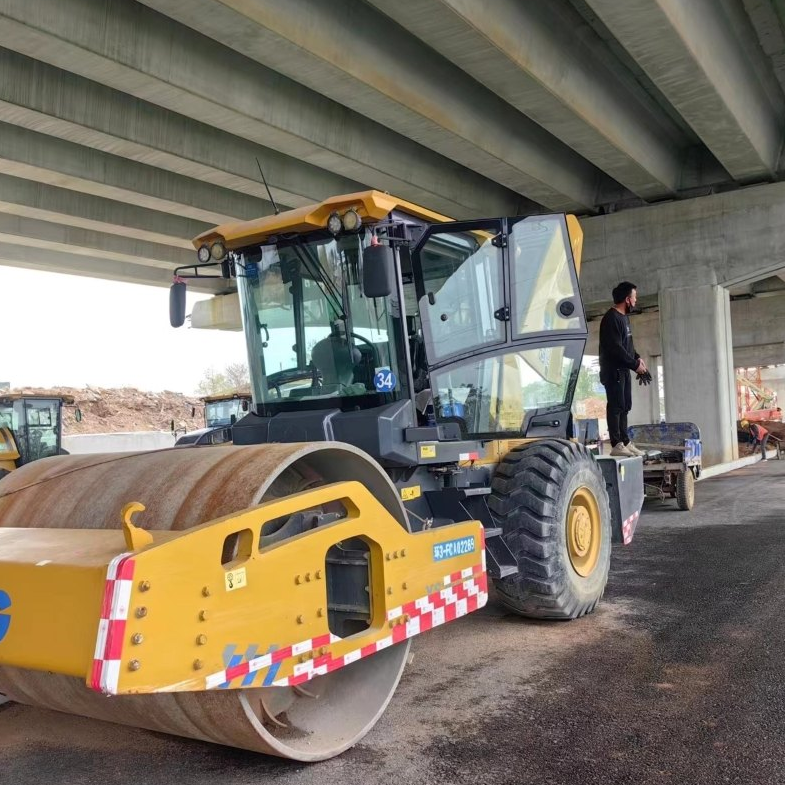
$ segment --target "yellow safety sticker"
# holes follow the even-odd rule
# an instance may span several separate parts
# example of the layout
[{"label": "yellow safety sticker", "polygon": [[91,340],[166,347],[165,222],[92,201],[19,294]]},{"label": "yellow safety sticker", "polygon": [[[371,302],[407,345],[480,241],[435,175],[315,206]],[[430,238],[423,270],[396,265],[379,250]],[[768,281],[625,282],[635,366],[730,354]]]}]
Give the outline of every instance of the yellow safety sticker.
[{"label": "yellow safety sticker", "polygon": [[225,573],[225,584],[227,592],[247,587],[246,569],[245,567],[234,570]]},{"label": "yellow safety sticker", "polygon": [[436,445],[432,444],[425,444],[420,446],[420,458],[436,458]]},{"label": "yellow safety sticker", "polygon": [[402,488],[400,492],[402,501],[407,501],[415,499],[421,497],[421,486],[417,485],[412,487]]}]

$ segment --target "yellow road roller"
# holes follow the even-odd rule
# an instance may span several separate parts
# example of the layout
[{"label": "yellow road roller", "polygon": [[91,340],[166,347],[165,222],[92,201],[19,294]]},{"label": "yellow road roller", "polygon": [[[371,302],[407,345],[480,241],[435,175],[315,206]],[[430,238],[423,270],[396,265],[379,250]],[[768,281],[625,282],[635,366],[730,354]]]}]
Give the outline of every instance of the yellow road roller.
[{"label": "yellow road roller", "polygon": [[207,275],[225,278],[226,293],[193,308],[191,327],[244,330],[253,398],[246,413],[232,425],[232,444],[139,453],[48,458],[21,468],[0,482],[0,692],[21,702],[305,761],[330,758],[356,743],[382,714],[402,675],[412,637],[483,607],[491,578],[501,602],[520,615],[569,621],[594,610],[606,585],[612,541],[631,542],[644,496],[640,458],[597,458],[572,439],[571,405],[588,330],[578,286],[582,234],[576,218],[559,214],[454,222],[378,191],[367,190],[257,220],[223,225],[195,239],[195,264],[175,271],[169,315],[174,327],[185,322],[186,281]]}]

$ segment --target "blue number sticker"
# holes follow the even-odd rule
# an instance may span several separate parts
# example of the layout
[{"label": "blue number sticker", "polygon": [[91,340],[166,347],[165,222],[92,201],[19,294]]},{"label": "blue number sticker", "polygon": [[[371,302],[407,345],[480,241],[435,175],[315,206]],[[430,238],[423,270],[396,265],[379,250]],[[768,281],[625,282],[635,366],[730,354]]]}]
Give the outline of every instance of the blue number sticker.
[{"label": "blue number sticker", "polygon": [[395,388],[397,381],[396,376],[390,368],[385,367],[377,369],[374,378],[375,389],[379,392],[390,392]]},{"label": "blue number sticker", "polygon": [[[10,614],[0,613],[0,642],[4,638],[8,631],[11,619]],[[4,591],[0,589],[0,612],[10,608],[11,604],[11,600],[8,594]]]},{"label": "blue number sticker", "polygon": [[475,538],[472,536],[438,543],[433,546],[433,561],[440,561],[471,553],[475,551]]}]

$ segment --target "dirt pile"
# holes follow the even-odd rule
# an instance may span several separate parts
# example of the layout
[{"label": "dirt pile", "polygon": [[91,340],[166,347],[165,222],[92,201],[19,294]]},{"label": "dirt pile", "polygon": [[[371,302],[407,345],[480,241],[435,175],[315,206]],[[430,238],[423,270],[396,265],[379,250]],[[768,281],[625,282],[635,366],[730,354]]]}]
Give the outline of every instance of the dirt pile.
[{"label": "dirt pile", "polygon": [[[26,388],[14,389],[10,392],[57,396],[72,396],[75,401],[74,406],[63,406],[63,432],[68,435],[79,434],[151,431],[169,430],[173,420],[176,428],[185,428],[189,431],[203,426],[202,402],[197,398],[170,391],[148,392],[130,388],[115,389],[92,387],[82,389],[66,387],[50,388]],[[76,409],[81,410],[82,418],[78,423],[76,419]],[[196,412],[192,418],[192,409]]]}]

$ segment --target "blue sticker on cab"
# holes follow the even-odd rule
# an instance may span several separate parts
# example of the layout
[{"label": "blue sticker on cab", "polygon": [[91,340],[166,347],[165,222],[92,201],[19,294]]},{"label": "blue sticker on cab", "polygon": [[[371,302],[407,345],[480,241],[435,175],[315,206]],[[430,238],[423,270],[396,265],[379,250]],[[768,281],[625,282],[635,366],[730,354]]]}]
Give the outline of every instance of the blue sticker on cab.
[{"label": "blue sticker on cab", "polygon": [[377,368],[374,378],[375,389],[379,392],[391,392],[396,387],[397,379],[393,371],[389,367]]},{"label": "blue sticker on cab", "polygon": [[475,548],[475,539],[473,535],[448,541],[437,543],[433,545],[433,561],[441,561],[474,552]]}]

